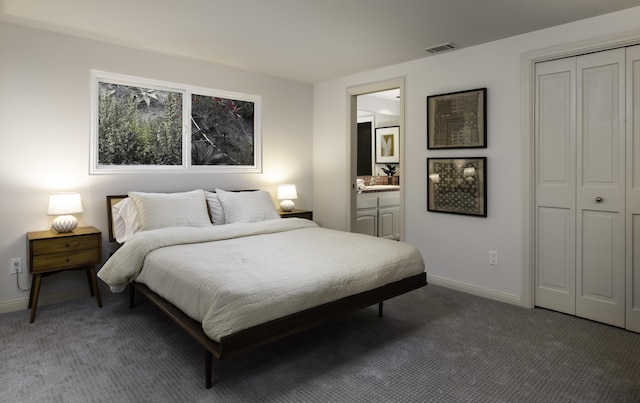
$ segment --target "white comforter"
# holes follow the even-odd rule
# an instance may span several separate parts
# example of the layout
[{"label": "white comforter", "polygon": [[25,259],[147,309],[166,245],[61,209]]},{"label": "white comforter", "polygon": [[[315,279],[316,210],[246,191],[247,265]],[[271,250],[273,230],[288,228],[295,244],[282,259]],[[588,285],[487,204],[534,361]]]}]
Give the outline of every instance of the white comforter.
[{"label": "white comforter", "polygon": [[135,235],[110,258],[97,275],[111,286],[122,286],[134,280],[144,284],[194,319],[202,322],[205,333],[215,341],[234,332],[353,294],[369,290],[409,276],[424,272],[424,262],[416,248],[407,244],[368,236],[321,228],[311,221],[293,218],[246,224],[231,224],[201,228],[174,228],[141,232]]}]

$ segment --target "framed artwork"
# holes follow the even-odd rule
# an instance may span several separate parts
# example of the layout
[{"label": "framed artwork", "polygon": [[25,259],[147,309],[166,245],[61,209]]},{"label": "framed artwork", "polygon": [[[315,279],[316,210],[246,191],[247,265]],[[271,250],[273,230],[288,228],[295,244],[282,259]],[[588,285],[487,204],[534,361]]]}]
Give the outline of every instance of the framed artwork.
[{"label": "framed artwork", "polygon": [[487,148],[486,116],[487,112],[487,88],[478,89],[430,96],[427,97],[427,149],[480,148]]},{"label": "framed artwork", "polygon": [[487,217],[487,210],[486,157],[477,157],[473,158],[427,158],[427,211],[471,215]]},{"label": "framed artwork", "polygon": [[399,163],[399,153],[400,149],[399,138],[399,126],[391,126],[393,127],[377,128],[375,129],[376,137],[375,135],[376,147],[376,163],[380,164],[385,163]]},{"label": "framed artwork", "polygon": [[261,172],[261,100],[260,96],[230,92],[98,71],[92,71],[92,114],[90,168],[90,174],[181,171],[232,172]]}]

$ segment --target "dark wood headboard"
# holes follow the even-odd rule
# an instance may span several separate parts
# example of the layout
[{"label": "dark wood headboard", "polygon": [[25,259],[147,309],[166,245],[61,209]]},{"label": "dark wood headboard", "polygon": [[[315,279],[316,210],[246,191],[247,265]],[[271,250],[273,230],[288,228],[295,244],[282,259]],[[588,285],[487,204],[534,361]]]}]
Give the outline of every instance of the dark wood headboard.
[{"label": "dark wood headboard", "polygon": [[123,199],[128,198],[128,195],[108,195],[106,199],[107,203],[108,225],[108,236],[109,242],[116,242],[114,231],[114,224],[113,220],[112,207]]}]

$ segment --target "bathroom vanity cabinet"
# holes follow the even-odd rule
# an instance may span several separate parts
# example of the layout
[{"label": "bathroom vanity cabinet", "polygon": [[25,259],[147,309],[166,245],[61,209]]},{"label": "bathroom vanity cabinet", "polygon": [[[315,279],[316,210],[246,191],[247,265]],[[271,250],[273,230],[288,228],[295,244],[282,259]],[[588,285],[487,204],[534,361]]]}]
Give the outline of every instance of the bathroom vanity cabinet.
[{"label": "bathroom vanity cabinet", "polygon": [[400,239],[399,220],[400,222],[400,204],[399,191],[392,191],[388,192],[364,192],[357,195],[356,226],[355,232],[383,238],[398,240]]}]

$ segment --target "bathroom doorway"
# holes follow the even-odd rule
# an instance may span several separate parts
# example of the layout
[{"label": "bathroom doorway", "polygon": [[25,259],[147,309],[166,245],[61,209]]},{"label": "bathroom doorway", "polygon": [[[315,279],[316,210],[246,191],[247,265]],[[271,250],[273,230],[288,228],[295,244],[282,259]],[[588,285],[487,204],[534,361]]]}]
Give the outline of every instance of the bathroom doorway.
[{"label": "bathroom doorway", "polygon": [[[350,163],[349,182],[351,187],[350,192],[350,230],[357,233],[362,223],[358,223],[358,195],[362,188],[362,181],[358,187],[357,179],[364,180],[366,185],[384,185],[391,184],[399,186],[398,190],[399,198],[399,212],[396,216],[399,239],[404,241],[404,195],[402,178],[404,137],[404,78],[348,88],[349,103],[348,108],[350,135]],[[397,130],[398,134],[396,148],[398,156],[398,163],[388,164],[380,161],[380,139],[376,139],[376,129]],[[396,171],[390,180],[386,172],[390,164]],[[366,140],[367,132],[371,137]]]}]

